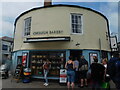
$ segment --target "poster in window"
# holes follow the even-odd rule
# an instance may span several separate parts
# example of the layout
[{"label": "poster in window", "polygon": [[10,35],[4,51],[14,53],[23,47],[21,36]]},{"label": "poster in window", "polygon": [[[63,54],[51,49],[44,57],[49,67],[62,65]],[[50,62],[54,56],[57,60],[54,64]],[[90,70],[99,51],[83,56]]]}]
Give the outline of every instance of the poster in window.
[{"label": "poster in window", "polygon": [[26,67],[27,63],[27,61],[28,53],[23,53],[22,58],[22,63],[23,67]]},{"label": "poster in window", "polygon": [[90,64],[92,64],[94,62],[93,57],[96,56],[98,57],[97,53],[91,53],[89,54],[90,60]]}]

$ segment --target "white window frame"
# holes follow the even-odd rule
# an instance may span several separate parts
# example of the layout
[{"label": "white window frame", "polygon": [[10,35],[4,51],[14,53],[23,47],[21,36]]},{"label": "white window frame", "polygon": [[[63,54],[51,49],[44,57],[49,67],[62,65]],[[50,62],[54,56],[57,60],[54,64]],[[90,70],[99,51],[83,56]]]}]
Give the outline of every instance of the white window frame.
[{"label": "white window frame", "polygon": [[[82,35],[83,33],[83,15],[78,13],[72,13],[70,14],[71,22],[71,34],[77,34]],[[80,29],[82,29],[80,31],[82,32],[75,33],[77,32],[73,32],[73,28],[72,25],[74,24],[79,25],[80,24],[81,25]],[[81,19],[80,23],[76,23],[74,18],[74,23],[72,22],[73,18],[72,20],[72,15],[76,15],[77,17],[80,16],[81,18]]]},{"label": "white window frame", "polygon": [[[26,36],[29,36],[30,34],[31,28],[31,24],[32,18],[30,17],[26,18],[24,20],[24,31],[23,35]],[[27,25],[26,26],[26,24],[27,24]],[[29,25],[28,26],[28,24],[29,24]],[[27,34],[28,32],[28,35]]]}]

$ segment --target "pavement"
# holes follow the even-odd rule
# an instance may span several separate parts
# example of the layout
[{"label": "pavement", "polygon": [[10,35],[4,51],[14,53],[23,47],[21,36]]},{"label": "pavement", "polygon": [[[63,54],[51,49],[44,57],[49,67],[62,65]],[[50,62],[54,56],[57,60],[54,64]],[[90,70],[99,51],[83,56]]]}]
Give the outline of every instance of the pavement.
[{"label": "pavement", "polygon": [[[59,81],[53,80],[49,80],[49,85],[47,87],[42,84],[44,84],[44,80],[40,79],[34,79],[29,83],[24,83],[21,81],[17,83],[15,79],[11,76],[7,79],[2,79],[2,88],[67,88],[67,86],[65,85],[61,85],[60,86]],[[113,82],[111,80],[110,83],[111,88],[115,88],[115,86]],[[75,85],[75,88],[79,88],[78,85]],[[89,89],[91,88],[89,87],[88,87]]]}]

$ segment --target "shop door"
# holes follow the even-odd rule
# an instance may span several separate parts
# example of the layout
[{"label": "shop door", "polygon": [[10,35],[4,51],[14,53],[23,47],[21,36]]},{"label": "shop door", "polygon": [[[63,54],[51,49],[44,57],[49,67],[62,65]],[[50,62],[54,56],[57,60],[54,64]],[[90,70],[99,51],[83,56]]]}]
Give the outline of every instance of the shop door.
[{"label": "shop door", "polygon": [[74,61],[76,57],[77,57],[79,61],[82,54],[82,51],[78,50],[70,50],[70,56],[74,57],[73,58]]},{"label": "shop door", "polygon": [[17,65],[20,64],[22,64],[22,56],[18,56],[17,61]]}]

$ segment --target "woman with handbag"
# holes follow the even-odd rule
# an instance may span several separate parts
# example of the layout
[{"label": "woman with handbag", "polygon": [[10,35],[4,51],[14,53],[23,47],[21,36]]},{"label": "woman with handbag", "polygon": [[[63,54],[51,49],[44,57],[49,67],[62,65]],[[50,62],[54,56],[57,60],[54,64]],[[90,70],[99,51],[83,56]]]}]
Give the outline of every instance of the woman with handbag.
[{"label": "woman with handbag", "polygon": [[88,85],[87,77],[88,65],[88,61],[83,57],[85,56],[81,56],[81,59],[79,63],[79,67],[80,77],[80,86],[82,89],[85,85],[86,88]]}]

